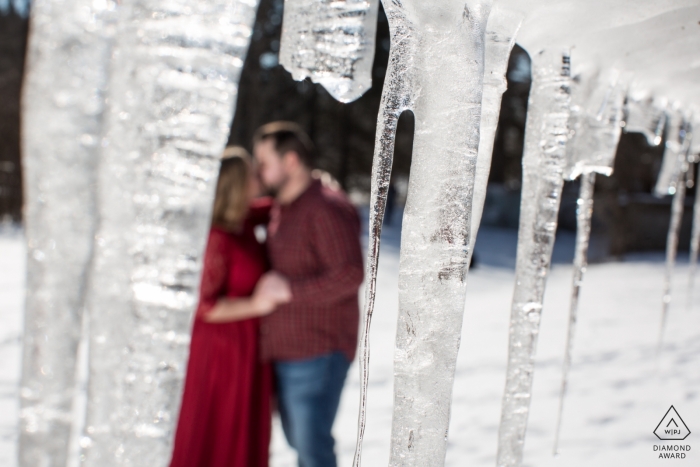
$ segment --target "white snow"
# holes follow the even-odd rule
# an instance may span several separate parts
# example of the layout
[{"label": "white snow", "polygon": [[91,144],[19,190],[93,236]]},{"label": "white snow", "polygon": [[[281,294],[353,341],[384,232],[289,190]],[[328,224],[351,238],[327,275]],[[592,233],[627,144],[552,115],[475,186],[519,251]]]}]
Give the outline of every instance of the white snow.
[{"label": "white snow", "polygon": [[[558,236],[543,310],[531,409],[525,449],[525,466],[630,466],[641,467],[663,465],[652,445],[660,443],[652,433],[672,403],[693,433],[700,427],[700,304],[690,311],[685,310],[686,256],[683,252],[674,276],[676,294],[669,316],[664,350],[660,358],[654,358],[660,316],[664,266],[662,252],[630,255],[622,262],[590,265],[582,288],[577,331],[568,397],[564,415],[560,457],[551,455],[566,330],[574,236],[566,232]],[[446,466],[494,466],[505,370],[517,231],[483,227],[475,249],[480,264],[470,272],[461,347],[457,365]],[[398,227],[385,227],[379,269],[377,304],[372,327],[372,351],[368,421],[363,453],[364,466],[383,466],[388,464],[393,393],[392,380],[393,347],[398,307]],[[14,445],[17,416],[16,389],[18,385],[24,273],[24,240],[19,234],[0,237],[0,454],[0,466],[15,467],[16,450]],[[356,363],[351,370],[335,428],[341,467],[350,467],[354,453],[359,393],[359,376]],[[286,445],[277,422],[273,442],[273,467],[293,467],[296,458]],[[698,465],[700,447],[692,434],[685,442],[693,447],[683,465]]]}]

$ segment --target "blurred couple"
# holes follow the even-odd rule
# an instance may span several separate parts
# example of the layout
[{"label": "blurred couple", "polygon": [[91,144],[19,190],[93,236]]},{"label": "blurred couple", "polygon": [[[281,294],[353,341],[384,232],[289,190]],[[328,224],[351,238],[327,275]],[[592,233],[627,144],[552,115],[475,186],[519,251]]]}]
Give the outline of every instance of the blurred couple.
[{"label": "blurred couple", "polygon": [[[254,159],[241,147],[228,148],[223,155],[213,210],[212,224],[204,259],[199,303],[195,315],[182,403],[170,467],[268,467],[272,409],[277,407],[287,441],[297,451],[299,467],[336,467],[332,429],[348,368],[355,354],[359,321],[358,292],[364,274],[359,236],[360,224],[357,212],[340,189],[314,177],[313,144],[296,123],[276,122],[260,127],[254,138]],[[260,226],[266,226],[266,240],[262,239]],[[260,197],[263,188],[271,197]]]}]

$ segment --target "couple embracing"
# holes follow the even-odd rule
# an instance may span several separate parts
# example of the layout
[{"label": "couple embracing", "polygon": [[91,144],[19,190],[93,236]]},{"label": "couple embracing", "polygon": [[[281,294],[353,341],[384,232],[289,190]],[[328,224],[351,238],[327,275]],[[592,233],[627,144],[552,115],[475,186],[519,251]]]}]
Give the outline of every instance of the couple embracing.
[{"label": "couple embracing", "polygon": [[[340,190],[325,186],[312,175],[313,147],[307,135],[294,123],[276,122],[260,127],[254,139],[254,160],[241,148],[228,148],[223,157],[214,204],[212,226],[205,254],[199,302],[194,321],[184,392],[170,467],[264,467],[268,465],[272,409],[276,405],[288,443],[297,451],[300,467],[335,467],[334,440],[331,433],[347,371],[355,353],[359,320],[358,290],[364,276],[359,238],[360,225],[357,213]],[[260,226],[266,226],[266,241],[256,237]],[[272,198],[260,198],[261,185]]]}]

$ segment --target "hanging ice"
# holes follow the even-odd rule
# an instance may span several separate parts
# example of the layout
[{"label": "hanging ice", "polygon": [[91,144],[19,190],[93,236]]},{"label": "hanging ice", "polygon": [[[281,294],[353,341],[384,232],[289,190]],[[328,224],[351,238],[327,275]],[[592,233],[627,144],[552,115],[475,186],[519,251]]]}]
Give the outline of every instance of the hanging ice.
[{"label": "hanging ice", "polygon": [[516,280],[511,314],[508,363],[499,434],[497,462],[498,467],[517,466],[521,464],[530,403],[535,353],[545,287],[556,229],[566,158],[570,96],[570,66],[568,54],[546,49],[532,56],[532,81],[527,115],[525,149],[523,159],[523,180],[516,266]]},{"label": "hanging ice", "polygon": [[191,313],[196,300],[201,258],[207,231],[219,159],[228,135],[240,72],[249,43],[257,5],[257,0],[175,0],[141,0],[121,5],[108,98],[109,106],[102,154],[98,170],[98,226],[87,301],[90,314],[90,377],[86,435],[82,440],[85,467],[105,467],[120,465],[159,467],[169,462],[172,427],[177,418]]},{"label": "hanging ice", "polygon": [[495,137],[500,113],[502,96],[508,87],[505,77],[511,52],[515,42],[515,38],[522,21],[522,15],[517,12],[511,12],[495,6],[489,16],[486,32],[484,75],[481,116],[480,135],[473,198],[471,222],[470,251],[473,251],[483,210],[486,194]]},{"label": "hanging ice", "polygon": [[22,111],[22,133],[25,198],[24,222],[28,247],[24,337],[19,446],[19,464],[23,467],[50,466],[65,467],[69,448],[77,350],[81,331],[86,275],[94,232],[94,198],[95,166],[98,155],[114,3],[79,0],[64,1],[40,0],[32,8]]},{"label": "hanging ice", "polygon": [[[700,249],[700,189],[697,184],[700,183],[700,163],[698,165],[700,154],[700,136],[691,137],[689,162],[697,164],[698,173],[694,180],[695,192],[695,198],[693,210],[689,266],[689,278],[687,296],[687,308],[690,309],[693,302],[693,292],[696,272],[697,272],[698,253]],[[694,133],[700,131],[700,116],[694,114],[695,118],[692,123],[691,132]],[[691,174],[692,170],[691,166],[688,173]]]},{"label": "hanging ice", "polygon": [[661,171],[655,189],[656,196],[663,196],[667,194],[673,194],[671,213],[671,218],[667,237],[666,254],[666,265],[664,279],[664,288],[662,306],[662,315],[658,343],[658,351],[662,347],[667,317],[671,302],[672,276],[677,255],[678,237],[682,220],[686,188],[685,178],[688,167],[688,153],[692,137],[688,123],[680,111],[674,111],[670,116],[666,139],[666,144]]},{"label": "hanging ice", "polygon": [[565,178],[571,180],[580,175],[580,193],[577,205],[577,230],[575,246],[574,266],[567,338],[562,375],[559,409],[555,434],[554,453],[558,453],[558,448],[564,404],[568,383],[568,375],[572,357],[573,344],[577,319],[579,294],[587,264],[587,255],[590,236],[594,189],[596,173],[608,175],[612,173],[614,159],[621,132],[621,125],[626,87],[615,70],[607,73],[587,70],[576,74],[572,92],[569,122],[569,140],[566,147],[567,159]]},{"label": "hanging ice", "polygon": [[662,197],[668,195],[672,195],[677,192],[680,183],[684,184],[685,180],[681,176],[687,169],[687,148],[684,148],[684,141],[689,142],[685,137],[686,130],[684,118],[682,114],[679,110],[673,110],[668,118],[667,136],[661,170],[654,191],[657,196]]},{"label": "hanging ice", "polygon": [[567,162],[564,174],[566,180],[575,180],[580,174],[593,172],[609,176],[613,170],[614,159],[621,132],[621,124],[626,88],[625,83],[615,69],[606,73],[594,72],[583,72],[581,76],[577,76],[579,83],[573,89],[570,123],[570,136],[567,145]]},{"label": "hanging ice", "polygon": [[322,84],[334,98],[342,102],[350,102],[360,98],[372,85],[372,69],[379,0],[285,0],[281,43],[280,48],[280,62],[292,75],[295,80],[302,80],[308,77],[314,82]]},{"label": "hanging ice", "polygon": [[643,94],[641,96],[631,92],[627,97],[625,108],[625,131],[629,133],[636,132],[642,133],[646,138],[649,145],[657,146],[661,143],[664,129],[666,122],[666,102],[662,99],[655,99]]},{"label": "hanging ice", "polygon": [[[391,32],[392,45],[379,114],[373,171],[368,270],[367,302],[362,342],[363,379],[367,373],[368,339],[367,331],[373,307],[379,239],[393,155],[395,130],[400,114],[405,110],[413,110],[416,127],[410,183],[403,223],[399,280],[400,307],[395,356],[395,392],[390,465],[440,465],[444,463],[452,386],[460,333],[469,261],[470,218],[479,133],[485,34],[490,2],[445,1],[436,4],[414,0],[400,2],[384,1]],[[364,424],[364,403],[360,415],[360,442]],[[361,451],[359,442],[354,465],[359,465]]]}]

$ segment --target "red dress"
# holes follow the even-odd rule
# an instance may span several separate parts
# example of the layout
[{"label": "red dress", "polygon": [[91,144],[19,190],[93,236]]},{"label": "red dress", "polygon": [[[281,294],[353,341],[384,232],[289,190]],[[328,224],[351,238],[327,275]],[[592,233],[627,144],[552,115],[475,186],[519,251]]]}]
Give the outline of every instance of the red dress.
[{"label": "red dress", "polygon": [[211,310],[220,297],[250,297],[258,280],[267,268],[264,246],[257,242],[253,229],[261,214],[269,212],[269,206],[261,206],[252,210],[242,234],[233,234],[217,228],[211,229],[205,255],[199,303],[193,326],[185,385],[170,467],[268,467],[271,426],[271,404],[272,380],[270,366],[260,362],[258,345],[258,318],[226,323],[206,323],[201,318]]}]

